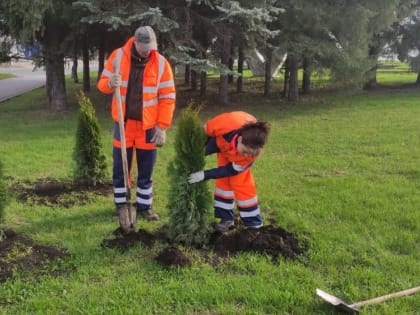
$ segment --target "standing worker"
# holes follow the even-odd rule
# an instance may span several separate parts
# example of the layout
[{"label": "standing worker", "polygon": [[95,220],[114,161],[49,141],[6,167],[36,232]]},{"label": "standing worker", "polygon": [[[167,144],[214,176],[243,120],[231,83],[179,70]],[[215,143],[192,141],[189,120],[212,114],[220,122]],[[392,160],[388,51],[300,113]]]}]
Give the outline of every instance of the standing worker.
[{"label": "standing worker", "polygon": [[210,179],[215,179],[215,187],[214,199],[215,217],[221,220],[216,226],[216,230],[223,233],[234,226],[234,201],[236,200],[237,205],[242,222],[248,228],[260,228],[263,224],[259,206],[255,183],[250,168],[255,160],[259,157],[267,140],[270,128],[266,122],[260,121],[248,113],[238,111],[221,114],[206,122],[204,128],[208,138],[205,150],[205,156],[217,152],[217,169],[203,170],[190,174],[189,183],[195,183]]},{"label": "standing worker", "polygon": [[[152,210],[153,193],[152,188],[152,174],[157,155],[156,148],[164,145],[166,138],[166,129],[171,125],[175,104],[175,87],[172,69],[167,59],[157,52],[156,36],[151,26],[142,26],[136,30],[134,36],[127,40],[124,46],[113,51],[107,61],[97,86],[100,91],[106,94],[113,94],[115,89],[120,89],[125,129],[125,134],[128,168],[130,173],[134,148],[136,155],[138,173],[136,195],[137,214],[148,220],[159,220],[159,216]],[[115,95],[112,100],[112,117],[115,123],[113,146],[113,177],[114,199],[118,218],[119,211],[130,207],[129,192],[125,187],[124,175],[122,161],[120,134],[118,122],[118,109]]]}]

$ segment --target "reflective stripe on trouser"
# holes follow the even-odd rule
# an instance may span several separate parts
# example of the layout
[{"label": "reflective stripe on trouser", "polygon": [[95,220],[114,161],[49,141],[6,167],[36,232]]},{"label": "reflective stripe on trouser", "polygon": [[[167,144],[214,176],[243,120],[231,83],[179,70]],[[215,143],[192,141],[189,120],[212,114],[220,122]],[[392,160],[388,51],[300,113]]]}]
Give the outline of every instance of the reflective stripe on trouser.
[{"label": "reflective stripe on trouser", "polygon": [[231,221],[234,219],[234,215],[233,211],[234,207],[234,200],[236,199],[237,206],[242,221],[245,226],[256,226],[262,224],[262,219],[259,207],[255,184],[250,169],[231,177],[216,179],[215,183],[216,187],[214,197],[215,217],[219,218],[224,221],[228,220]]},{"label": "reflective stripe on trouser", "polygon": [[137,210],[146,210],[151,208],[153,200],[152,175],[154,167],[156,160],[157,153],[156,149],[152,150],[148,150],[136,149],[136,155],[138,172],[137,187],[136,196]]},{"label": "reflective stripe on trouser", "polygon": [[[130,178],[129,182],[131,185],[131,174],[133,151],[133,147],[135,148],[138,174],[137,182],[136,197],[137,208],[140,210],[146,210],[150,208],[153,200],[152,181],[152,175],[157,153],[154,144],[146,143],[146,133],[142,128],[141,122],[132,121],[128,120],[126,124],[127,159],[129,168]],[[126,203],[127,201],[127,193],[124,187],[124,178],[121,153],[120,144],[120,140],[118,124],[116,124],[114,132],[113,165],[113,176],[114,200],[116,205]]]}]

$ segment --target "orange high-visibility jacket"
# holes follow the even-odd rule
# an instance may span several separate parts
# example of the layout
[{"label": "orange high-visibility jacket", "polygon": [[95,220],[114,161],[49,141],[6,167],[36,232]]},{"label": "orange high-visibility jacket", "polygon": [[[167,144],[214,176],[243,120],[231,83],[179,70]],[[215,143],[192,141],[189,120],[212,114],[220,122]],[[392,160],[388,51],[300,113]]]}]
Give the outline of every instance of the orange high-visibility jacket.
[{"label": "orange high-visibility jacket", "polygon": [[[169,127],[172,121],[176,98],[175,87],[172,69],[166,58],[159,54],[156,50],[152,50],[150,58],[145,67],[143,75],[143,95],[142,93],[143,107],[142,120],[144,129],[150,129],[156,126],[166,129]],[[106,94],[110,94],[115,91],[109,85],[109,81],[113,73],[117,71],[122,74],[122,84],[120,88],[122,101],[122,106],[123,116],[125,116],[126,103],[125,100],[127,91],[131,61],[131,49],[135,37],[131,37],[124,46],[113,51],[107,61],[97,86],[100,91]],[[118,123],[118,112],[116,98],[112,98],[112,118]],[[116,68],[114,70],[114,63]]]},{"label": "orange high-visibility jacket", "polygon": [[213,138],[215,138],[219,156],[218,160],[219,168],[205,171],[206,178],[217,178],[224,177],[227,173],[231,176],[246,170],[252,165],[252,162],[256,160],[259,156],[243,156],[238,153],[236,140],[237,136],[237,130],[247,123],[257,121],[255,117],[245,112],[239,111],[234,111],[236,112],[223,113],[207,121],[204,127],[206,135]]}]

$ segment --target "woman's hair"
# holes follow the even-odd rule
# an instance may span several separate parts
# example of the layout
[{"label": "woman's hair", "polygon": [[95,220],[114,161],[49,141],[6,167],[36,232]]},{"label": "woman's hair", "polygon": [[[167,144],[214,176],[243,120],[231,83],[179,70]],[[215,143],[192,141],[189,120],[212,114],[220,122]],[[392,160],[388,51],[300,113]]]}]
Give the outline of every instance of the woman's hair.
[{"label": "woman's hair", "polygon": [[267,122],[263,121],[259,121],[255,122],[247,123],[241,127],[238,131],[238,136],[242,136],[242,144],[246,146],[254,149],[263,148],[267,141],[268,135],[270,131],[270,126]]}]

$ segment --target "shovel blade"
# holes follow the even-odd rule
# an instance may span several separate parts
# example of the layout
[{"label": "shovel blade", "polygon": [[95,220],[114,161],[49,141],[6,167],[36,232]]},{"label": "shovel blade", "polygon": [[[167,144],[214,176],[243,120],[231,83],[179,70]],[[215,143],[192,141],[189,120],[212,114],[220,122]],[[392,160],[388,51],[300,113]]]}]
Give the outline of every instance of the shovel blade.
[{"label": "shovel blade", "polygon": [[134,232],[136,229],[137,214],[137,210],[135,205],[131,205],[129,208],[129,216],[130,226],[130,230]]},{"label": "shovel blade", "polygon": [[121,229],[123,233],[124,234],[128,234],[130,231],[130,216],[129,209],[127,205],[124,205],[120,207],[118,211],[119,217],[119,221]]},{"label": "shovel blade", "polygon": [[354,312],[358,313],[359,309],[353,306],[346,303],[337,297],[327,293],[317,288],[315,293],[325,301],[332,305],[341,309],[348,312],[354,313]]}]

